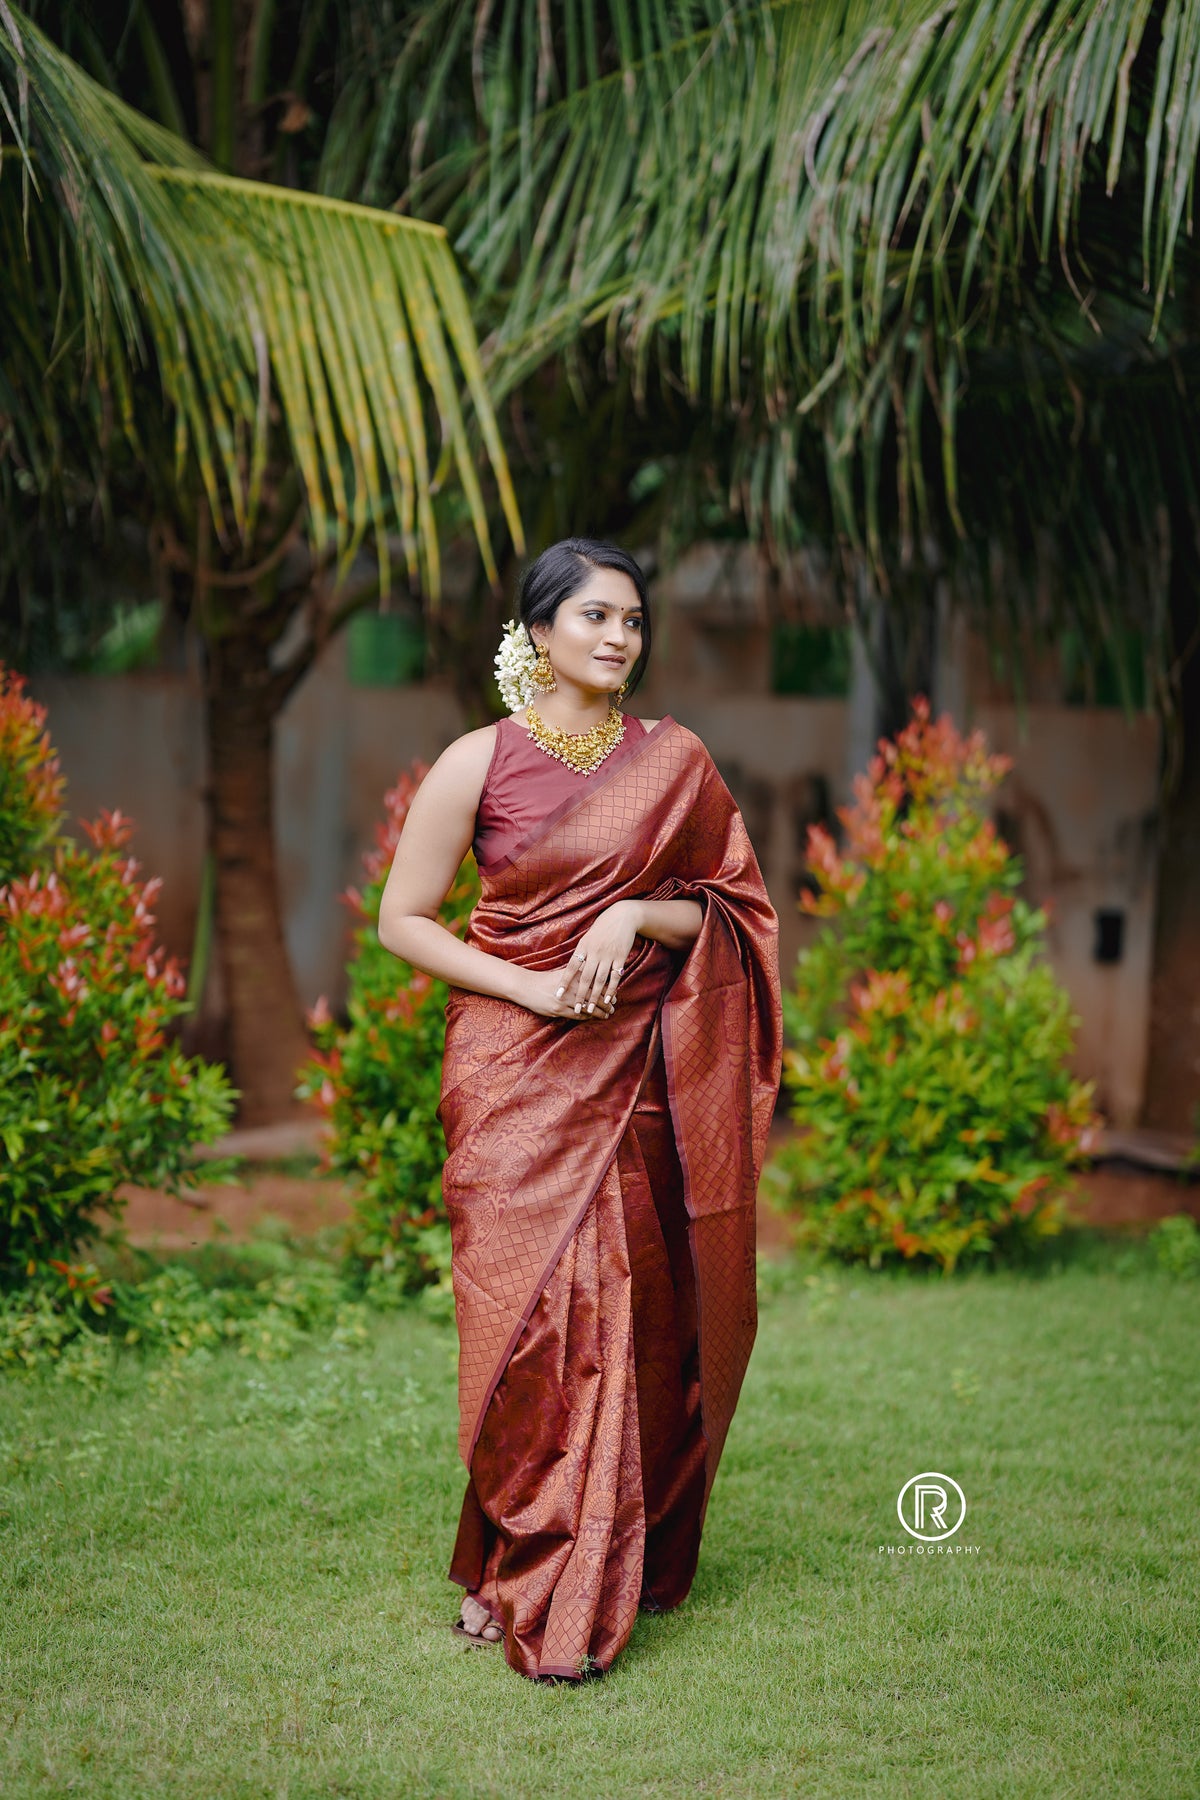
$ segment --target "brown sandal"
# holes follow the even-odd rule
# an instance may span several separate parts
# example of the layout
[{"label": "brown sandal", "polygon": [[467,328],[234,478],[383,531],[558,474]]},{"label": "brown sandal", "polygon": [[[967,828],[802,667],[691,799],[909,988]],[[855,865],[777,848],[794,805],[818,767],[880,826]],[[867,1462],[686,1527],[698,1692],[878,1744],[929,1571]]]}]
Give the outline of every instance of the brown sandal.
[{"label": "brown sandal", "polygon": [[[450,1625],[452,1630],[463,1637],[470,1643],[478,1647],[490,1647],[503,1642],[503,1629],[498,1622],[490,1616],[479,1633],[469,1631],[461,1616]],[[483,1635],[490,1627],[495,1628],[498,1635],[493,1637]]]}]

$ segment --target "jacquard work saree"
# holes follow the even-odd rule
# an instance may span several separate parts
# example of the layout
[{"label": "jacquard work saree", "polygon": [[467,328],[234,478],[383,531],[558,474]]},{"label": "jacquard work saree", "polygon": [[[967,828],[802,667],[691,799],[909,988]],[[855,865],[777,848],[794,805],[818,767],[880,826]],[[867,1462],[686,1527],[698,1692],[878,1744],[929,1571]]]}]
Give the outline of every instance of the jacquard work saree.
[{"label": "jacquard work saree", "polygon": [[756,1332],[755,1195],[782,1064],[777,925],[740,813],[699,738],[668,717],[561,803],[504,858],[481,866],[482,897],[470,920],[468,942],[533,969],[560,968],[595,917],[619,898],[697,899],[704,915],[699,935],[685,952],[636,938],[612,1018],[549,1019],[497,998],[451,989],[440,1113],[448,1148],[443,1184],[451,1224],[459,1357],[460,1452],[470,1476],[450,1573],[503,1624],[506,1660],[525,1676],[571,1676],[609,1666],[630,1636],[640,1602],[657,1611],[680,1603],[692,1583],[708,1499]]}]

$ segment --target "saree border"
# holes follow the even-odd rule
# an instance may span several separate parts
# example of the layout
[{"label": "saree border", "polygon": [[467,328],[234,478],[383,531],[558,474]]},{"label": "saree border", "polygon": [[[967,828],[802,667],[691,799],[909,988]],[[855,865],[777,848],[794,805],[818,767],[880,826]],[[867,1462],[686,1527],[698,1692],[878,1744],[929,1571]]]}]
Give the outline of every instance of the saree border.
[{"label": "saree border", "polygon": [[[696,1312],[698,1373],[700,1393],[700,1428],[705,1444],[705,1486],[700,1515],[701,1529],[705,1520],[708,1502],[716,1472],[711,1462],[712,1433],[709,1429],[709,1408],[701,1356],[706,1337],[706,1323],[694,1205],[694,1179],[682,1121],[675,1077],[676,1051],[674,1036],[674,1019],[667,1005],[669,989],[660,1011],[665,1083],[677,1155],[681,1171],[684,1206],[687,1219],[686,1233],[692,1265]],[[709,898],[706,894],[704,910],[707,916]]]},{"label": "saree border", "polygon": [[595,772],[601,779],[590,779],[587,788],[562,800],[534,827],[521,838],[510,853],[499,859],[485,863],[476,860],[481,875],[494,878],[517,862],[546,834],[594,795],[602,790],[659,738],[667,726],[679,726],[671,714],[666,714],[632,746],[626,755]]},{"label": "saree border", "polygon": [[663,1004],[660,999],[651,1027],[648,1046],[640,1077],[613,1143],[612,1152],[604,1159],[594,1182],[588,1187],[584,1198],[564,1229],[539,1275],[530,1297],[504,1345],[477,1411],[465,1460],[466,1469],[469,1475],[474,1452],[491,1400],[521,1337],[567,1245],[578,1228],[617,1156],[634,1111],[644,1090],[657,1046],[661,1040]]}]

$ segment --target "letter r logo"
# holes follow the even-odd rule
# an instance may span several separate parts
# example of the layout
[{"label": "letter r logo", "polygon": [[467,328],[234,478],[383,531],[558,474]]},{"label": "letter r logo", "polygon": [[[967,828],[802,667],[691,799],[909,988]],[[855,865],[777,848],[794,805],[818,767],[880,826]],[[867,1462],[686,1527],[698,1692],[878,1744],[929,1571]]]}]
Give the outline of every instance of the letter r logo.
[{"label": "letter r logo", "polygon": [[[936,1471],[925,1471],[906,1482],[897,1499],[897,1512],[901,1523],[910,1536],[926,1542],[936,1542],[951,1536],[959,1529],[965,1519],[967,1509],[964,1492],[954,1479]],[[950,1521],[957,1501],[957,1516]]]},{"label": "letter r logo", "polygon": [[945,1488],[939,1484],[919,1482],[915,1490],[915,1514],[914,1523],[919,1531],[930,1525],[941,1534],[947,1530],[945,1516],[949,1498]]}]

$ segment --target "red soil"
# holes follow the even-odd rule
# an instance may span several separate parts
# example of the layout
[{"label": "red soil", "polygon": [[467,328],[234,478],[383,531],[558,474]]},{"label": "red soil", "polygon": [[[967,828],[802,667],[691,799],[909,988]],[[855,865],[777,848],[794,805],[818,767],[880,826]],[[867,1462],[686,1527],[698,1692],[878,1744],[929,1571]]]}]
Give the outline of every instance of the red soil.
[{"label": "red soil", "polygon": [[[184,1202],[156,1191],[129,1187],[120,1190],[128,1198],[122,1221],[131,1241],[167,1250],[199,1245],[217,1229],[227,1228],[235,1237],[246,1237],[265,1216],[283,1220],[299,1235],[346,1221],[351,1211],[350,1189],[339,1179],[282,1173],[268,1166],[251,1167],[242,1182],[202,1188],[194,1202]],[[1110,1163],[1082,1177],[1073,1208],[1088,1224],[1106,1228],[1143,1229],[1171,1213],[1186,1212],[1200,1222],[1200,1183],[1185,1183],[1172,1176],[1141,1171]],[[758,1220],[759,1247],[769,1254],[782,1254],[790,1241],[791,1223],[760,1201]]]}]

